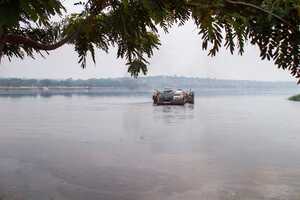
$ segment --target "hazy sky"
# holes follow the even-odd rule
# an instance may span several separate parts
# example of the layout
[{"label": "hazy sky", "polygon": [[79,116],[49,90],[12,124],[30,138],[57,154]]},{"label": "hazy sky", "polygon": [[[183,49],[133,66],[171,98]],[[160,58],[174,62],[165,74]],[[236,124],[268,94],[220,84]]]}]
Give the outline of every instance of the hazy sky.
[{"label": "hazy sky", "polygon": [[[201,50],[201,40],[192,22],[188,22],[185,26],[179,27],[174,27],[169,34],[160,33],[162,45],[150,61],[149,70],[149,75],[173,75],[195,77],[204,77],[222,79],[264,80],[280,81],[293,80],[287,71],[283,71],[276,68],[272,62],[260,60],[258,50],[252,46],[247,45],[246,52],[243,56],[232,55],[223,49],[215,58],[208,57],[206,51]],[[95,66],[92,62],[88,62],[88,67],[83,70],[77,62],[77,55],[74,51],[72,46],[65,46],[57,50],[50,52],[50,55],[45,59],[38,57],[34,60],[30,58],[22,60],[18,59],[14,59],[10,62],[5,58],[0,65],[0,77],[40,78],[53,78],[57,79],[72,78],[80,78],[85,79],[90,78],[113,77],[120,77],[129,76],[124,60],[116,59],[116,50],[112,48],[109,54],[99,51],[97,53]]]}]

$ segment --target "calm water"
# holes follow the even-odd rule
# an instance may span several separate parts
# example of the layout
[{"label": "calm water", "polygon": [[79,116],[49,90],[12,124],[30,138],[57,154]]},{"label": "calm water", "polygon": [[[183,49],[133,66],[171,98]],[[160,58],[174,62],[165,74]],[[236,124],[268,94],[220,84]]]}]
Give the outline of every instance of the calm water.
[{"label": "calm water", "polygon": [[287,96],[273,95],[271,96],[222,96],[198,97],[194,106],[167,106],[161,107],[153,106],[149,97],[101,97],[75,96],[71,97],[55,96],[50,98],[36,97],[24,97],[18,98],[0,97],[0,196],[4,199],[30,199],[34,200],[63,199],[146,200],[251,199],[300,199],[300,103],[286,101]]}]

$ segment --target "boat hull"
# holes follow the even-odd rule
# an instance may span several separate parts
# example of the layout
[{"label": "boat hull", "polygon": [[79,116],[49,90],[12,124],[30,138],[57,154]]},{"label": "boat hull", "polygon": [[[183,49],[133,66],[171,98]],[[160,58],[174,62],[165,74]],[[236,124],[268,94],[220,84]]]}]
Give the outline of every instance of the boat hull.
[{"label": "boat hull", "polygon": [[153,94],[152,99],[153,97],[153,103],[156,105],[184,105],[187,103],[194,104],[194,93],[190,91],[189,92],[181,91],[183,90],[177,91],[168,90],[163,92],[157,91]]}]

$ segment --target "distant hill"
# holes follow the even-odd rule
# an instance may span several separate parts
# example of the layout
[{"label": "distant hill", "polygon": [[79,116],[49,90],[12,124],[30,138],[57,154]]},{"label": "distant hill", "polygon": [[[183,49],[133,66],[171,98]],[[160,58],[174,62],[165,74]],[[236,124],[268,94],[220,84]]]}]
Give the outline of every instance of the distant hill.
[{"label": "distant hill", "polygon": [[0,89],[4,94],[3,90],[33,90],[47,88],[47,92],[58,90],[62,90],[82,91],[82,89],[88,89],[88,92],[123,92],[128,93],[132,92],[139,93],[149,93],[155,89],[161,89],[167,87],[185,89],[191,89],[195,91],[199,94],[267,94],[290,94],[296,92],[300,92],[300,86],[293,82],[269,82],[259,81],[225,80],[211,79],[168,76],[154,76],[150,77],[141,77],[137,79],[129,78],[109,78],[81,80],[70,79],[62,80],[42,79],[44,80],[32,79],[6,78],[0,79]]},{"label": "distant hill", "polygon": [[0,87],[112,87],[129,88],[133,89],[138,88],[162,88],[166,87],[183,88],[219,88],[254,87],[259,86],[282,87],[299,87],[293,82],[276,82],[237,80],[224,80],[201,78],[178,77],[174,76],[151,76],[149,77],[141,77],[137,79],[129,78],[112,78],[90,79],[86,80],[76,79],[54,80],[56,79],[31,79],[9,78],[0,78]]}]

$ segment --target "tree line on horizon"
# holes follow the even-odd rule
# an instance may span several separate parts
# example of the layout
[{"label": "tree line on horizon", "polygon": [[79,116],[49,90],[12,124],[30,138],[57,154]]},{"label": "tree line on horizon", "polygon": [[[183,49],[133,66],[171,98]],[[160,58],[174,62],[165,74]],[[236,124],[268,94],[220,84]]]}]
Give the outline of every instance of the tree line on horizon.
[{"label": "tree line on horizon", "polygon": [[223,80],[204,78],[195,78],[172,76],[156,76],[152,77],[141,77],[137,79],[127,78],[102,78],[96,79],[96,78],[84,80],[80,79],[73,79],[71,78],[62,80],[48,79],[32,79],[10,78],[0,78],[0,87],[6,88],[13,87],[110,87],[115,88],[138,89],[161,89],[165,87],[182,88],[182,89],[193,88],[209,88],[213,87],[215,88],[238,87],[249,87],[272,86],[285,86],[292,87],[296,85],[292,82],[282,82],[278,83],[272,82],[250,81],[230,80]]}]

